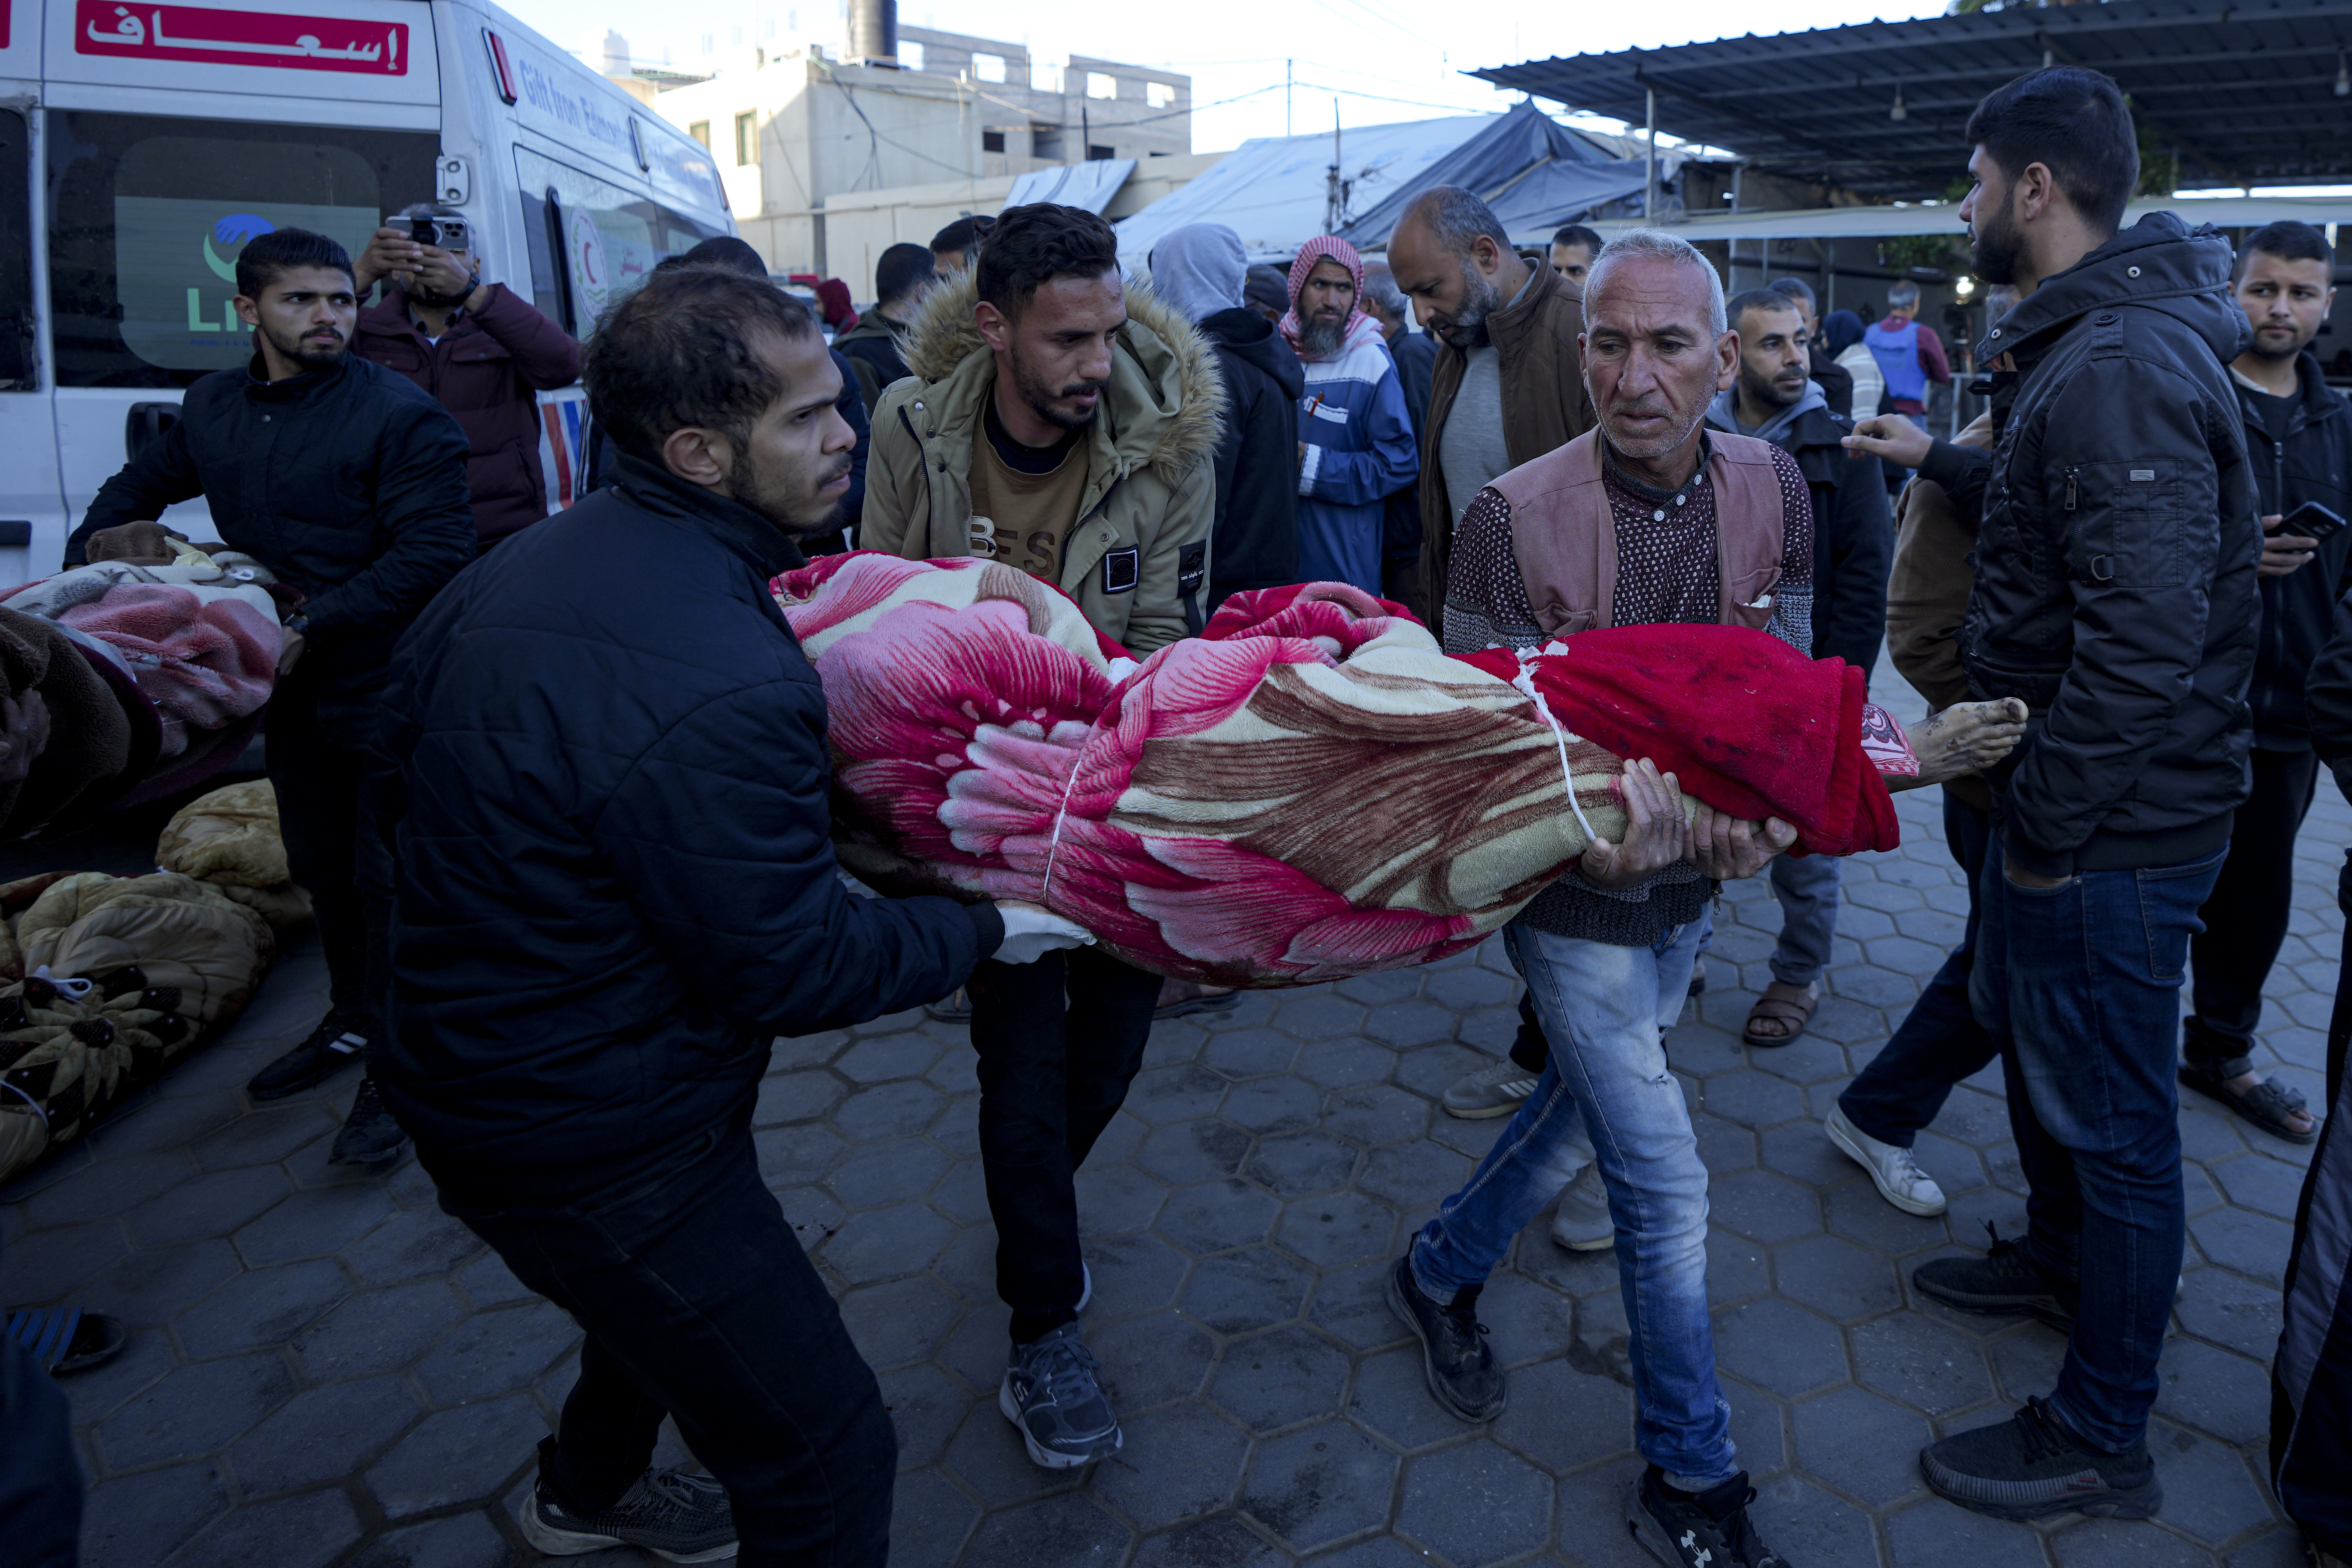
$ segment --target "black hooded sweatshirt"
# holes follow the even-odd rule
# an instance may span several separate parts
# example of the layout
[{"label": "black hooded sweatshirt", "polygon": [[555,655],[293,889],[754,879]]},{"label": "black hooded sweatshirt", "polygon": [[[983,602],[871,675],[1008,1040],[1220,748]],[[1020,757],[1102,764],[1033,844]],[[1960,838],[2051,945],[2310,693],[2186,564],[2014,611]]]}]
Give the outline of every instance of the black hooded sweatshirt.
[{"label": "black hooded sweatshirt", "polygon": [[1979,363],[2009,354],[2017,369],[1995,374],[1996,446],[1988,458],[1938,443],[1921,469],[1960,500],[1982,499],[1975,584],[1959,638],[1972,696],[2023,698],[2032,713],[2027,737],[1996,773],[2002,847],[2012,864],[2040,875],[2179,865],[2221,849],[2248,789],[2249,687],[2259,634],[2259,509],[2236,391],[2226,367],[2248,341],[2246,319],[2228,294],[2232,249],[2223,236],[2158,211],[2042,284],[1992,330],[1979,349]]},{"label": "black hooded sweatshirt", "polygon": [[1247,307],[1213,313],[1197,323],[1215,352],[1228,396],[1223,434],[1214,455],[1216,498],[1211,561],[1211,608],[1234,591],[1294,584],[1298,574],[1297,422],[1296,409],[1305,384],[1303,368],[1296,354],[1264,317]]}]

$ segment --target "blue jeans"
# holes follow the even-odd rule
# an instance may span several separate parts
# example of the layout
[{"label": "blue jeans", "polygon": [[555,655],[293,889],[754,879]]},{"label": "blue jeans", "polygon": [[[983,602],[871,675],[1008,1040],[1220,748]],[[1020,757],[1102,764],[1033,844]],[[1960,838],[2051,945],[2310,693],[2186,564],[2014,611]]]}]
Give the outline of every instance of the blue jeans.
[{"label": "blue jeans", "polygon": [[1417,1236],[1409,1254],[1414,1279],[1434,1300],[1451,1302],[1460,1289],[1482,1286],[1519,1232],[1596,1158],[1609,1194],[1638,1406],[1637,1448],[1678,1485],[1701,1489],[1736,1473],[1727,1408],[1716,1378],[1706,1287],[1706,1179],[1680,1086],[1668,1068],[1661,1035],[1678,1019],[1707,922],[1703,919],[1668,931],[1654,947],[1623,947],[1551,935],[1516,922],[1506,929],[1506,943],[1533,996],[1552,1049],[1536,1089],[1468,1182]]},{"label": "blue jeans", "polygon": [[1771,860],[1769,872],[1771,891],[1783,910],[1783,928],[1769,961],[1773,979],[1793,986],[1808,986],[1820,978],[1831,959],[1839,900],[1840,858],[1811,854],[1799,859],[1781,855]]},{"label": "blue jeans", "polygon": [[2027,889],[2008,879],[1996,838],[1979,879],[1979,947],[1970,993],[1977,1016],[1998,1045],[2012,1049],[2021,1094],[2011,1093],[2010,1110],[2021,1150],[2073,1173],[2029,1213],[2027,1253],[2047,1270],[2080,1281],[2081,1307],[2052,1401],[2068,1426],[2095,1447],[2123,1453],[2142,1442],[2158,1386],[2157,1367],[2182,1258],[2185,1225],[2175,1062],[2180,991],[2191,937],[2202,929],[2197,912],[2211,891],[2227,851],[2185,864],[2128,871],[2084,871],[2054,889]]}]

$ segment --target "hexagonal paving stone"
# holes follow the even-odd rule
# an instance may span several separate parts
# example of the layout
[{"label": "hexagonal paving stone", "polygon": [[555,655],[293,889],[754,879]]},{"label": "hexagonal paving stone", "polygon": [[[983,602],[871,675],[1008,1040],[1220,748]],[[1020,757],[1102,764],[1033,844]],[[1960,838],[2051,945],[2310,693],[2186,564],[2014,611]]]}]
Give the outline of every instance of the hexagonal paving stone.
[{"label": "hexagonal paving stone", "polygon": [[1270,1078],[1237,1085],[1225,1095],[1219,1115],[1225,1121],[1264,1136],[1301,1131],[1314,1126],[1319,1116],[1323,1095],[1313,1086],[1293,1078]]},{"label": "hexagonal paving stone", "polygon": [[1197,1325],[1170,1312],[1131,1318],[1088,1333],[1089,1342],[1101,1363],[1103,1383],[1121,1412],[1146,1410],[1199,1393],[1216,1351],[1208,1335]]},{"label": "hexagonal paving stone", "polygon": [[1717,1362],[1728,1371],[1783,1396],[1791,1397],[1844,1378],[1849,1373],[1842,1339],[1835,1326],[1782,1299],[1768,1298],[1718,1313],[1714,1328]]},{"label": "hexagonal paving stone", "polygon": [[1372,1038],[1398,1047],[1416,1047],[1434,1044],[1453,1037],[1455,1026],[1454,1015],[1433,1002],[1392,1002],[1373,1009],[1362,1031]]},{"label": "hexagonal paving stone", "polygon": [[1291,1325],[1234,1342],[1226,1347],[1210,1384],[1210,1397],[1243,1424],[1257,1431],[1271,1431],[1338,1410],[1349,1369],[1348,1357],[1329,1342],[1303,1326]]},{"label": "hexagonal paving stone", "polygon": [[304,1390],[249,1431],[226,1456],[243,1488],[249,1495],[261,1496],[339,1479],[360,1469],[397,1438],[425,1411],[404,1377],[395,1374]]},{"label": "hexagonal paving stone", "polygon": [[177,1319],[175,1331],[190,1355],[200,1358],[284,1341],[348,1296],[352,1286],[341,1268],[331,1259],[320,1258],[242,1273]]},{"label": "hexagonal paving stone", "polygon": [[1250,1442],[1248,1435],[1203,1405],[1179,1405],[1121,1421],[1125,1447],[1094,1468],[1090,1484],[1094,1491],[1144,1530],[1153,1530],[1226,1506],[1238,1486]]},{"label": "hexagonal paving stone", "polygon": [[919,1205],[908,1204],[851,1214],[822,1250],[824,1262],[851,1282],[867,1282],[909,1274],[928,1268],[953,1236],[955,1226],[933,1211]]},{"label": "hexagonal paving stone", "polygon": [[1034,1568],[1042,1563],[1117,1562],[1131,1542],[1132,1532],[1105,1513],[1098,1504],[1080,1492],[1068,1492],[985,1517],[959,1561],[968,1568]]},{"label": "hexagonal paving stone", "polygon": [[1316,1041],[1303,1048],[1294,1068],[1299,1077],[1324,1089],[1343,1089],[1381,1082],[1395,1071],[1400,1054],[1388,1047],[1358,1039]]},{"label": "hexagonal paving stone", "polygon": [[1135,1078],[1124,1104],[1125,1110],[1154,1125],[1188,1121],[1213,1113],[1229,1088],[1225,1079],[1198,1066],[1189,1064],[1147,1071]]},{"label": "hexagonal paving stone", "polygon": [[425,1418],[366,1473],[367,1483],[388,1517],[398,1518],[499,1494],[509,1477],[536,1463],[535,1447],[548,1430],[547,1422],[526,1395],[512,1396],[442,1411]]},{"label": "hexagonal paving stone", "polygon": [[1185,1284],[1181,1304],[1182,1311],[1223,1335],[1250,1333],[1297,1316],[1313,1281],[1309,1271],[1268,1247],[1254,1247],[1205,1259],[1196,1266]]},{"label": "hexagonal paving stone", "polygon": [[1881,1255],[1837,1237],[1811,1236],[1774,1247],[1774,1276],[1782,1293],[1837,1321],[1851,1324],[1895,1310],[1904,1300],[1892,1265]]},{"label": "hexagonal paving stone", "polygon": [[1512,1372],[1508,1406],[1492,1424],[1493,1436],[1553,1472],[1569,1473],[1622,1454],[1632,1447],[1635,1407],[1631,1389],[1611,1377],[1579,1370],[1562,1356]]},{"label": "hexagonal paving stone", "polygon": [[1262,1139],[1242,1174],[1286,1198],[1332,1191],[1348,1184],[1360,1156],[1355,1147],[1326,1132],[1311,1131],[1289,1136]]},{"label": "hexagonal paving stone", "polygon": [[1361,1028],[1368,1014],[1362,1005],[1328,992],[1287,998],[1278,1005],[1274,1016],[1274,1027],[1306,1042],[1351,1036]]},{"label": "hexagonal paving stone", "polygon": [[1420,1137],[1429,1125],[1433,1110],[1428,1101],[1389,1084],[1336,1091],[1326,1102],[1323,1119],[1324,1129],[1369,1146],[1379,1146]]},{"label": "hexagonal paving stone", "polygon": [[1300,1049],[1299,1037],[1266,1027],[1228,1031],[1209,1037],[1199,1055],[1200,1065],[1233,1079],[1253,1079],[1286,1071]]},{"label": "hexagonal paving stone", "polygon": [[1979,1340],[1930,1319],[1909,1313],[1890,1316],[1853,1330],[1851,1335],[1857,1379],[1864,1384],[1932,1415],[1940,1415],[1990,1400],[1995,1393]]},{"label": "hexagonal paving stone", "polygon": [[133,1400],[100,1426],[97,1438],[111,1468],[132,1468],[201,1455],[234,1440],[293,1394],[295,1384],[280,1356],[265,1352],[184,1366]]},{"label": "hexagonal paving stone", "polygon": [[1818,1200],[1813,1191],[1765,1170],[1738,1172],[1709,1182],[1708,1195],[1710,1221],[1768,1245],[1794,1239],[1820,1229]]},{"label": "hexagonal paving stone", "polygon": [[1253,1143],[1248,1132],[1217,1121],[1192,1121],[1154,1129],[1145,1139],[1137,1155],[1137,1163],[1162,1179],[1180,1185],[1234,1175]]},{"label": "hexagonal paving stone", "polygon": [[919,1077],[935,1063],[944,1049],[937,1040],[923,1033],[905,1032],[861,1039],[835,1061],[834,1068],[856,1084],[870,1084]]},{"label": "hexagonal paving stone", "polygon": [[1286,1206],[1275,1235],[1281,1246],[1316,1265],[1328,1268],[1390,1255],[1398,1224],[1396,1213],[1375,1198],[1360,1193],[1344,1192],[1296,1200]]},{"label": "hexagonal paving stone", "polygon": [[1541,1546],[1549,1536],[1553,1486],[1549,1476],[1513,1455],[1488,1444],[1470,1443],[1409,1460],[1396,1523],[1400,1531],[1458,1563],[1492,1563]]},{"label": "hexagonal paving stone", "polygon": [[1937,1436],[1924,1415],[1860,1389],[1847,1386],[1797,1404],[1791,1408],[1797,1465],[1822,1483],[1873,1506],[1883,1506],[1922,1489],[1917,1453]]},{"label": "hexagonal paving stone", "polygon": [[1345,1423],[1329,1422],[1261,1443],[1251,1460],[1244,1484],[1241,1507],[1297,1551],[1311,1551],[1370,1528],[1385,1521],[1400,1463],[1398,1458]]},{"label": "hexagonal paving stone", "polygon": [[831,1121],[835,1129],[853,1140],[865,1141],[912,1136],[926,1130],[945,1104],[947,1096],[927,1081],[900,1079],[864,1089],[849,1096],[832,1110]]},{"label": "hexagonal paving stone", "polygon": [[1270,1195],[1237,1180],[1205,1184],[1176,1190],[1164,1205],[1157,1220],[1157,1229],[1174,1243],[1197,1255],[1216,1252],[1263,1241],[1281,1205]]},{"label": "hexagonal paving stone", "polygon": [[315,1381],[372,1375],[407,1366],[467,1315],[467,1306],[446,1281],[426,1280],[353,1295],[312,1328],[295,1337],[291,1343],[308,1377]]}]

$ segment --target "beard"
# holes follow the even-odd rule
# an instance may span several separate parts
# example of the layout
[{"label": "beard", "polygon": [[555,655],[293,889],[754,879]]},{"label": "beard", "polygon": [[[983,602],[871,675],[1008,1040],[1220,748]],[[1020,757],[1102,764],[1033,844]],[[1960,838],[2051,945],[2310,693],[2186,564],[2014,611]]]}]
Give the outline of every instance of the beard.
[{"label": "beard", "polygon": [[469,278],[467,287],[459,293],[446,295],[425,286],[420,279],[404,289],[404,293],[411,302],[436,309],[457,306],[473,291],[474,280]]},{"label": "beard", "polygon": [[348,338],[339,332],[334,346],[331,349],[307,342],[299,337],[286,337],[266,322],[257,331],[281,356],[307,372],[330,368],[342,357],[348,346]]},{"label": "beard", "polygon": [[1301,321],[1300,337],[1310,355],[1318,358],[1328,358],[1337,354],[1345,342],[1347,317],[1334,318],[1318,316]]},{"label": "beard", "polygon": [[2025,239],[2005,206],[1990,217],[1979,217],[1975,226],[1974,246],[1976,276],[1991,286],[2015,285],[2026,254]]},{"label": "beard", "polygon": [[749,452],[738,447],[729,476],[732,498],[795,542],[817,538],[838,531],[845,499],[824,499],[822,488],[851,471],[852,458],[846,454],[810,477],[804,489],[794,482],[799,476],[787,475],[782,482],[768,484]]},{"label": "beard", "polygon": [[1499,287],[1466,263],[1462,269],[1465,287],[1464,305],[1449,319],[1432,321],[1432,330],[1450,346],[1465,353],[1486,345],[1490,336],[1486,323],[1491,313],[1504,303]]},{"label": "beard", "polygon": [[[1036,416],[1065,430],[1082,430],[1093,425],[1100,406],[1099,395],[1107,390],[1108,381],[1077,380],[1056,387],[1027,364],[1016,350],[1012,356],[1015,391],[1024,402]],[[1077,410],[1060,408],[1059,400],[1084,395],[1090,392],[1098,395],[1096,405]]]},{"label": "beard", "polygon": [[1806,383],[1801,379],[1792,385],[1775,379],[1761,379],[1754,377],[1743,369],[1740,379],[1742,392],[1758,405],[1779,409],[1791,406],[1803,397]]}]

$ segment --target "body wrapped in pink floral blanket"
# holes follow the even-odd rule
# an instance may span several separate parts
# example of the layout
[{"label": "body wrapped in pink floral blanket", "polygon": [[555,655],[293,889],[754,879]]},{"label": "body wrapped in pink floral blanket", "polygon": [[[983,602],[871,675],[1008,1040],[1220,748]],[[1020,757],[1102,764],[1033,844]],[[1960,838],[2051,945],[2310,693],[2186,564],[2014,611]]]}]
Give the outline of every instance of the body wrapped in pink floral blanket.
[{"label": "body wrapped in pink floral blanket", "polygon": [[1084,926],[1122,961],[1171,977],[1236,987],[1303,984],[1443,958],[1487,936],[1569,868],[1594,835],[1620,838],[1625,821],[1612,789],[1627,753],[1677,769],[1687,797],[1743,816],[1775,815],[1799,826],[1801,849],[1841,854],[1897,843],[1887,784],[1928,774],[1899,724],[1863,701],[1861,675],[1741,628],[1670,626],[1591,632],[1536,654],[1451,658],[1402,608],[1339,584],[1266,590],[1230,599],[1202,637],[1166,647],[1140,665],[1095,634],[1072,602],[1030,575],[977,559],[917,563],[866,552],[828,558],[776,580],[777,599],[824,684],[839,856],[847,869],[883,889],[1031,900]]}]

